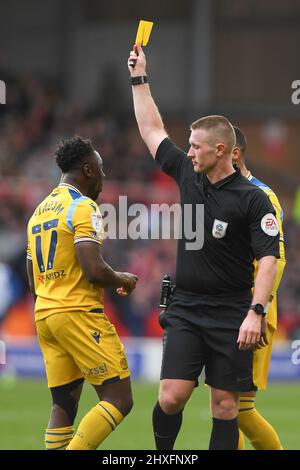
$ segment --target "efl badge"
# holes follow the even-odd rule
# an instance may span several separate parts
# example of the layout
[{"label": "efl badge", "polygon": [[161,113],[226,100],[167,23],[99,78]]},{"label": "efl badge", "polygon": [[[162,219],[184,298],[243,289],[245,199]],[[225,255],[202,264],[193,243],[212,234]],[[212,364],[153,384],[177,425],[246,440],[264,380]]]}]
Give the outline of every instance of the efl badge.
[{"label": "efl badge", "polygon": [[224,237],[225,236],[228,225],[228,223],[217,219],[215,219],[214,222],[212,232],[213,237],[220,239]]},{"label": "efl badge", "polygon": [[92,224],[95,231],[98,237],[100,237],[101,233],[102,225],[102,217],[100,213],[93,213],[91,216],[92,220]]},{"label": "efl badge", "polygon": [[270,214],[266,214],[261,220],[261,227],[262,229],[267,235],[272,236],[277,236],[278,232],[279,232],[278,223],[276,218],[273,214],[269,213]]}]

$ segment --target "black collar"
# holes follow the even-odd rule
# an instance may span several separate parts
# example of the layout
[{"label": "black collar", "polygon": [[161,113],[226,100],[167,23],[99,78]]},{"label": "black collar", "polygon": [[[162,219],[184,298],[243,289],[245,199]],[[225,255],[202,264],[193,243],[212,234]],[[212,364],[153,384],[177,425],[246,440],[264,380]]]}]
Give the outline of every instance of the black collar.
[{"label": "black collar", "polygon": [[205,184],[205,185],[209,186],[208,185],[216,189],[219,189],[229,182],[235,179],[241,175],[240,171],[237,167],[233,167],[235,168],[235,172],[213,184],[211,184],[206,174],[204,174]]}]

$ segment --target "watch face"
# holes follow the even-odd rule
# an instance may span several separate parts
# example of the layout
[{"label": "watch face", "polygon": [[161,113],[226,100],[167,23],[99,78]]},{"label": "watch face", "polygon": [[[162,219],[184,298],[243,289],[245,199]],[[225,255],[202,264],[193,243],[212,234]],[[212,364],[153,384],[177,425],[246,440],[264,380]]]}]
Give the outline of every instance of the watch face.
[{"label": "watch face", "polygon": [[265,313],[264,312],[264,308],[263,305],[259,304],[256,304],[254,308],[256,312],[256,313],[261,314]]}]

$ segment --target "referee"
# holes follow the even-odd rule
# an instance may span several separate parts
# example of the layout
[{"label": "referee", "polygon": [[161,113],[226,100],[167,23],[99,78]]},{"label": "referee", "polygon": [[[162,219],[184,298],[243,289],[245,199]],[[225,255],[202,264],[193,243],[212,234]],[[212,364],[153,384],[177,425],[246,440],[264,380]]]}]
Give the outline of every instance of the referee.
[{"label": "referee", "polygon": [[[229,121],[221,116],[208,116],[197,120],[191,125],[190,146],[188,154],[176,147],[168,137],[158,110],[151,95],[146,74],[146,59],[141,46],[137,45],[130,53],[128,65],[131,77],[135,115],[141,135],[160,168],[177,182],[180,191],[182,210],[185,204],[192,204],[194,210],[192,227],[195,231],[196,204],[204,204],[204,246],[198,250],[187,250],[184,236],[178,243],[176,278],[176,289],[162,323],[165,332],[159,398],[153,412],[154,435],[157,449],[172,450],[181,426],[184,407],[198,383],[198,377],[205,366],[205,381],[211,388],[212,431],[209,446],[210,450],[233,450],[238,448],[238,414],[239,392],[255,390],[252,372],[253,349],[266,342],[266,323],[264,311],[269,299],[276,273],[276,260],[279,256],[279,232],[274,210],[266,195],[232,167],[232,153],[235,143],[234,129]],[[258,261],[258,270],[253,296],[253,261],[256,257]],[[132,59],[137,60],[134,69],[129,64]],[[183,217],[183,225],[190,222]]]}]

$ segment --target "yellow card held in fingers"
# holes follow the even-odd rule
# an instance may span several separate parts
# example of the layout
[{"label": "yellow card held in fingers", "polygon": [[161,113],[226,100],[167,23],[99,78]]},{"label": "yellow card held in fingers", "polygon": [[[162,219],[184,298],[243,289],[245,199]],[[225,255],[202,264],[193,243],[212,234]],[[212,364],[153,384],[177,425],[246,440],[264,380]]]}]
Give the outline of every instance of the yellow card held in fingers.
[{"label": "yellow card held in fingers", "polygon": [[142,46],[146,46],[149,40],[153,25],[153,22],[142,20],[140,20],[138,28],[136,37],[135,44],[141,44]]}]

